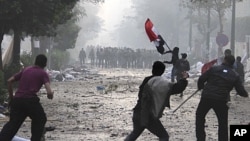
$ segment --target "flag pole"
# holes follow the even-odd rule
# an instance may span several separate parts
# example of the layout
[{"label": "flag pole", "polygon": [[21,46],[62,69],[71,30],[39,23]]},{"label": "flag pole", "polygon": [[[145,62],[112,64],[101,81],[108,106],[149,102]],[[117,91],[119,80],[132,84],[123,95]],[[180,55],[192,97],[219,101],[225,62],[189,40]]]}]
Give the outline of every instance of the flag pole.
[{"label": "flag pole", "polygon": [[169,50],[171,50],[167,43],[166,43],[164,39],[165,46],[166,45],[167,46]]},{"label": "flag pole", "polygon": [[[169,50],[171,50],[167,43],[166,42],[160,34],[158,35],[158,39],[160,37],[162,41],[163,39],[164,44],[166,45]],[[164,52],[164,54],[165,54],[165,53]]]},{"label": "flag pole", "polygon": [[184,101],[174,110],[173,109],[173,113],[174,113],[185,103],[199,91],[200,90],[197,90]]}]

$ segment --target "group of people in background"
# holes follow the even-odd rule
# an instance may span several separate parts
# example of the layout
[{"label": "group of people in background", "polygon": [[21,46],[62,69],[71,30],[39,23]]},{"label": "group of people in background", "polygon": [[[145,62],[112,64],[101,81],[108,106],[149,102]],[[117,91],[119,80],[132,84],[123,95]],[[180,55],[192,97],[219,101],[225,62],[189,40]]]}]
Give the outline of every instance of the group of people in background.
[{"label": "group of people in background", "polygon": [[[88,56],[86,54],[86,53],[83,48],[81,50],[79,54],[79,59],[81,66],[85,63],[86,59],[88,58],[90,61],[91,66],[94,66],[102,68],[150,68],[154,61],[157,60],[162,60],[163,56],[159,54],[156,50],[136,49],[135,52],[133,49],[129,48],[124,48],[109,47],[105,48],[97,48],[96,50],[93,48],[90,50]],[[172,64],[173,66],[171,74],[171,82],[177,81],[182,77],[181,72],[190,70],[190,65],[188,60],[187,59],[187,54],[185,53],[181,53],[181,57],[179,60],[179,47],[174,47],[174,49],[172,50],[167,51],[166,54],[171,53],[171,60],[169,61],[164,61],[165,64]],[[170,56],[166,55],[163,57],[167,56],[167,57],[163,59],[170,58]]]},{"label": "group of people in background", "polygon": [[79,58],[80,64],[82,67],[85,63],[86,58],[87,56],[85,50],[82,48],[79,53]]},{"label": "group of people in background", "polygon": [[[87,63],[86,60],[90,60],[90,65],[94,67],[103,68],[139,68],[137,69],[146,68],[151,68],[152,65],[155,60],[162,60],[166,55],[164,56],[160,55],[156,50],[142,49],[137,49],[135,50],[131,48],[126,47],[122,48],[114,47],[94,48],[94,47],[89,50],[90,51],[85,51],[87,55],[85,57],[85,63]],[[82,62],[80,57],[81,51],[79,54],[79,61]]]}]

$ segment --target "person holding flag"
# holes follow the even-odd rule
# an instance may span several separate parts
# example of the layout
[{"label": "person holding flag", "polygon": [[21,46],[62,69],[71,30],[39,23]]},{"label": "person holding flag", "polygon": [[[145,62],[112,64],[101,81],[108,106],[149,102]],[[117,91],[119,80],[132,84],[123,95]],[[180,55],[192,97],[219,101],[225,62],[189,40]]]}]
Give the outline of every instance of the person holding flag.
[{"label": "person holding flag", "polygon": [[[173,51],[171,50],[160,34],[158,33],[151,20],[148,18],[145,23],[145,29],[147,34],[150,41],[151,42],[153,41],[155,45],[158,52],[162,55],[168,53],[172,53],[172,57],[171,61],[164,61],[164,63],[173,64],[173,67],[171,73],[171,82],[174,82],[175,80],[176,70],[175,65],[177,60],[179,60],[179,48],[177,47],[174,48]],[[168,51],[164,46],[165,44],[168,49]]]},{"label": "person holding flag", "polygon": [[171,82],[174,82],[175,81],[175,77],[177,72],[176,65],[176,63],[179,59],[179,48],[178,47],[174,47],[173,51],[170,51],[172,50],[165,52],[168,53],[172,53],[172,56],[171,61],[163,61],[163,63],[172,64],[173,64],[172,70],[171,73]]}]

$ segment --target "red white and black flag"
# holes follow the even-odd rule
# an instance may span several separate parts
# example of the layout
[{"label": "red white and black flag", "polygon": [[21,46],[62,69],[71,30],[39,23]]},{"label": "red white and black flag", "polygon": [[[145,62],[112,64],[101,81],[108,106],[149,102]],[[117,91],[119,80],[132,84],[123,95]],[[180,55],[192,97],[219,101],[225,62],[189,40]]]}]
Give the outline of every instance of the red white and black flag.
[{"label": "red white and black flag", "polygon": [[157,31],[150,19],[148,18],[145,23],[145,29],[151,43],[153,41],[156,47],[158,52],[161,54],[166,54],[164,53],[168,50],[164,47],[164,43],[166,45],[169,50],[170,50],[170,49],[162,37]]}]

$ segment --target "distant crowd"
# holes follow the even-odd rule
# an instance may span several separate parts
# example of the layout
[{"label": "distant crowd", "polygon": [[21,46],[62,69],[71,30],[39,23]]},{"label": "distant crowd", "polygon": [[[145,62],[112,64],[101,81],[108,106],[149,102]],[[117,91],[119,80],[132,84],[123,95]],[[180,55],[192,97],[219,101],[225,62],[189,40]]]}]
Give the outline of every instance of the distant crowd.
[{"label": "distant crowd", "polygon": [[[81,65],[86,64],[88,59],[91,62],[87,62],[90,63],[92,67],[93,66],[101,68],[151,68],[152,65],[155,60],[163,60],[162,55],[159,54],[156,50],[156,49],[149,50],[145,49],[136,49],[134,50],[130,48],[124,47],[125,48],[110,47],[98,48],[92,47],[88,52],[86,51],[82,48],[80,52],[79,53],[79,58]],[[164,59],[167,59],[164,55]]]}]

